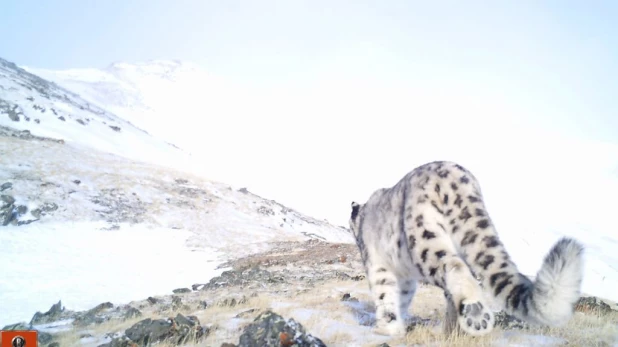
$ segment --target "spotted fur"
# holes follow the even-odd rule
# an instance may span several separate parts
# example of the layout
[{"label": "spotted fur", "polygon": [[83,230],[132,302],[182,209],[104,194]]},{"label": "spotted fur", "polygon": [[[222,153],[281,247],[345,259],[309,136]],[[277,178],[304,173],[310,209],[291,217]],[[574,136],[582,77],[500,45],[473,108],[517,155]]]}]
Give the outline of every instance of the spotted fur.
[{"label": "spotted fur", "polygon": [[566,323],[572,315],[574,306],[579,297],[582,278],[582,245],[573,239],[563,238],[552,247],[534,281],[521,274],[509,256],[500,240],[485,206],[478,181],[467,169],[453,162],[432,162],[414,169],[391,188],[385,188],[375,191],[364,205],[352,202],[350,226],[355,236],[376,306],[376,333],[388,335],[399,335],[405,333],[405,318],[419,281],[436,285],[444,290],[447,303],[446,332],[450,333],[458,328],[471,335],[485,335],[494,328],[494,315],[484,298],[484,292],[493,296],[506,312],[526,321],[543,325],[556,326]]}]

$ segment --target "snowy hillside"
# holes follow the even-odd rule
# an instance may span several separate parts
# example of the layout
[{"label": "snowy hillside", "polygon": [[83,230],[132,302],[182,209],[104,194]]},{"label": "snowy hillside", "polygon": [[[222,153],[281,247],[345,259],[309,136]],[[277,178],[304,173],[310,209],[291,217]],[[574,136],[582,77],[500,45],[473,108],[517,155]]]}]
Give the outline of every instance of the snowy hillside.
[{"label": "snowy hillside", "polygon": [[[348,243],[354,242],[348,230],[301,214],[278,203],[255,195],[245,189],[234,188],[187,173],[189,156],[179,149],[133,125],[109,110],[84,99],[73,91],[56,85],[0,59],[0,242],[4,250],[0,255],[0,268],[13,270],[0,272],[0,303],[12,302],[10,309],[3,305],[0,325],[29,319],[34,313],[61,299],[69,309],[87,309],[103,301],[124,302],[137,298],[166,293],[175,288],[210,279],[222,271],[216,267],[228,259],[266,250],[268,242],[316,239]],[[131,96],[119,88],[120,96]],[[160,275],[162,271],[169,272],[163,279]]]},{"label": "snowy hillside", "polygon": [[[193,282],[206,281],[216,274],[215,267],[227,259],[265,250],[268,242],[315,239],[352,243],[352,238],[347,230],[306,216],[244,190],[238,190],[188,174],[163,167],[133,161],[116,155],[94,151],[79,145],[34,139],[26,140],[8,136],[0,136],[0,183],[3,197],[2,210],[10,209],[14,218],[9,225],[1,227],[0,240],[4,250],[0,255],[0,268],[16,269],[21,276],[16,277],[7,272],[0,273],[0,302],[14,302],[19,311],[2,311],[0,325],[27,319],[35,312],[61,299],[72,309],[86,309],[104,301],[122,302],[145,296],[168,292],[177,287],[186,286]],[[162,282],[158,275],[164,269],[171,271]]]},{"label": "snowy hillside", "polygon": [[31,68],[26,67],[25,69],[76,92],[91,103],[102,106],[136,125],[161,138],[178,143],[181,147],[191,149],[186,134],[190,130],[190,124],[210,119],[210,122],[202,123],[212,125],[215,121],[221,123],[224,117],[220,114],[212,114],[215,105],[231,101],[230,105],[234,104],[233,100],[221,100],[221,89],[225,88],[222,81],[218,81],[197,66],[183,62],[154,60],[156,61],[135,64],[115,63],[103,69],[75,69],[56,71]]},{"label": "snowy hillside", "polygon": [[180,165],[188,159],[188,155],[171,144],[151,136],[143,130],[103,108],[85,100],[75,93],[30,73],[5,60],[0,58],[0,125],[24,131],[28,131],[33,134],[62,140],[66,142],[79,144],[105,152],[114,153],[135,159],[170,165]]}]

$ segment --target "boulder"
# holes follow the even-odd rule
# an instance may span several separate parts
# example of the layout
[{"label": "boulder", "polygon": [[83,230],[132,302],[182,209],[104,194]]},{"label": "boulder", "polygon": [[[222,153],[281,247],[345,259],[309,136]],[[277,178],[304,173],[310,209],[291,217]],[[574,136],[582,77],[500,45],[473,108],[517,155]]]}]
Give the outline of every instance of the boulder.
[{"label": "boulder", "polygon": [[252,324],[245,328],[239,340],[238,347],[277,347],[284,346],[289,347],[293,346],[298,347],[319,347],[326,346],[320,339],[307,333],[302,325],[293,319],[286,320],[281,316],[271,311],[266,311],[255,318]]}]

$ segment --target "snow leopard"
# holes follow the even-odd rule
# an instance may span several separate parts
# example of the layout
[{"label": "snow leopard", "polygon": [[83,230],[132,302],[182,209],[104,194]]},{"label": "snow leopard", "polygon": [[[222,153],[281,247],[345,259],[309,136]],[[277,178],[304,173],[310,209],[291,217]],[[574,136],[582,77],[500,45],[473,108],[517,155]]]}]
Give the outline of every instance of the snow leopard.
[{"label": "snow leopard", "polygon": [[458,331],[474,336],[484,335],[492,331],[495,324],[494,311],[490,307],[488,299],[497,304],[507,313],[532,324],[558,327],[570,319],[579,296],[583,274],[583,245],[575,239],[563,237],[556,242],[546,256],[534,281],[521,274],[502,243],[486,208],[479,183],[472,173],[457,163],[446,161],[435,161],[415,168],[392,187],[376,190],[364,204],[353,202],[349,224],[359,250],[376,311],[375,334],[395,336],[405,335],[407,314],[419,282],[434,285],[443,289],[447,305],[443,331],[448,334]]}]

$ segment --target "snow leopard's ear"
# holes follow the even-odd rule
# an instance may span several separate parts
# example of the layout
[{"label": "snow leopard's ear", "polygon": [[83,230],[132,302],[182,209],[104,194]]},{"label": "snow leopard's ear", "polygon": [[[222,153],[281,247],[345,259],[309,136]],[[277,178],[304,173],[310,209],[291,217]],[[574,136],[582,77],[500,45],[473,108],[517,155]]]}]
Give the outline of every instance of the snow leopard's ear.
[{"label": "snow leopard's ear", "polygon": [[352,209],[351,216],[351,220],[355,220],[358,215],[361,205],[358,203],[353,201],[351,204]]}]

